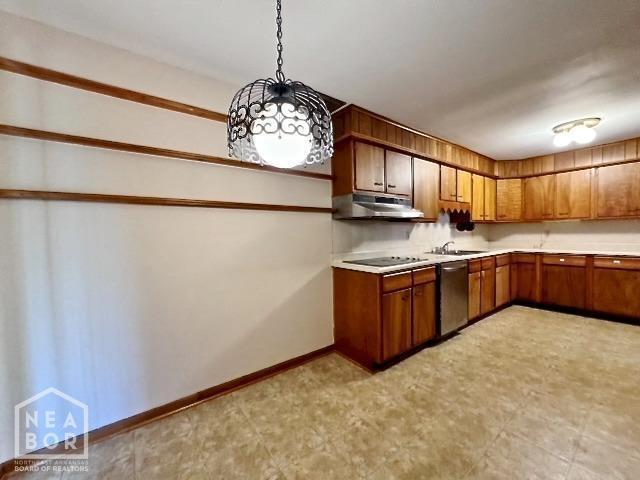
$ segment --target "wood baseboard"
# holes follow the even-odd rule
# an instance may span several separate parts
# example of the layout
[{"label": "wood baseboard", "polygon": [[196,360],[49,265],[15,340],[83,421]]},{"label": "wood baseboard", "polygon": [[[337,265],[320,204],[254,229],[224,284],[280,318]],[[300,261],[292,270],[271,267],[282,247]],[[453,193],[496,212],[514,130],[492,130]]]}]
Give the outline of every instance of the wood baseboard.
[{"label": "wood baseboard", "polygon": [[[246,375],[192,394],[169,403],[121,420],[89,432],[90,444],[100,442],[117,434],[121,434],[157,420],[164,418],[220,396],[227,394],[304,364],[333,352],[335,346],[332,344],[327,346]],[[0,464],[0,479],[14,471],[14,463],[18,459],[12,459]],[[84,441],[80,437],[79,442]]]}]

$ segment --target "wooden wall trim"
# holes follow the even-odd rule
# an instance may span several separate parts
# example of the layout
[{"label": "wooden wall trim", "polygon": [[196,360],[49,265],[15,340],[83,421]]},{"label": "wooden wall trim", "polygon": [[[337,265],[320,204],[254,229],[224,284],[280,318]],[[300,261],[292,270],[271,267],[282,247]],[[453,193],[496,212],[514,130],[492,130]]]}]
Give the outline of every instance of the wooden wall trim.
[{"label": "wooden wall trim", "polygon": [[180,102],[159,97],[103,83],[73,75],[3,57],[0,57],[0,70],[6,71],[79,89],[160,108],[224,123],[228,122],[225,114]]},{"label": "wooden wall trim", "polygon": [[131,153],[151,155],[193,161],[245,169],[313,178],[323,180],[331,180],[332,176],[328,174],[298,170],[286,169],[246,162],[215,156],[175,150],[113,141],[60,133],[36,129],[0,124],[0,134],[10,136],[58,142],[127,152]]},{"label": "wooden wall trim", "polygon": [[[258,371],[201,391],[166,404],[88,432],[91,444],[104,440],[118,434],[124,433],[149,423],[166,417],[205,402],[240,389],[329,354],[335,350],[333,344],[285,361]],[[13,459],[0,464],[0,478],[14,470],[14,463],[17,459]],[[81,443],[85,439],[79,439]]]},{"label": "wooden wall trim", "polygon": [[332,213],[332,208],[289,205],[266,204],[190,199],[160,197],[138,196],[106,194],[46,191],[35,190],[0,189],[0,199],[17,199],[82,202],[145,205],[188,207],[228,209],[292,212],[311,213]]}]

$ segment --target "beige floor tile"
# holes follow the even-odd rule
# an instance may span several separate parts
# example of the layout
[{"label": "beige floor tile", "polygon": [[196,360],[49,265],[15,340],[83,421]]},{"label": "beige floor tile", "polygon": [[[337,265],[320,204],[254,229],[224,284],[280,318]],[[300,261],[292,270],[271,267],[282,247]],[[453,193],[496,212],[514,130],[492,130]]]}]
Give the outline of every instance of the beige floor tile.
[{"label": "beige floor tile", "polygon": [[637,447],[632,450],[619,448],[609,443],[584,435],[580,439],[574,462],[578,465],[583,467],[597,474],[606,479],[617,480],[637,480],[640,476],[640,459],[633,456],[637,451]]},{"label": "beige floor tile", "polygon": [[588,470],[587,469],[576,464],[573,464],[569,473],[567,480],[606,480],[605,478],[598,475]]},{"label": "beige floor tile", "polygon": [[107,480],[118,480],[135,479],[134,442],[134,433],[130,432],[125,434],[115,436],[90,445],[89,449],[88,472],[64,472],[62,476],[63,480],[79,479],[96,480],[102,479]]}]

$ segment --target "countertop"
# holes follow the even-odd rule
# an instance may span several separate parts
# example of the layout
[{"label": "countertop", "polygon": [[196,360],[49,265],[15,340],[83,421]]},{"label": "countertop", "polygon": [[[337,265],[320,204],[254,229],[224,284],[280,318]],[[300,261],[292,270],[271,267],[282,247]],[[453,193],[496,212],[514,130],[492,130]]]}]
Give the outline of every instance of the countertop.
[{"label": "countertop", "polygon": [[[540,249],[513,248],[509,249],[500,249],[492,250],[476,254],[464,255],[443,255],[428,253],[400,255],[397,253],[389,254],[377,253],[366,256],[359,254],[353,256],[345,255],[342,258],[336,259],[332,262],[332,267],[378,274],[382,274],[412,269],[427,266],[441,264],[454,261],[475,259],[484,257],[516,252],[525,253],[540,253],[574,255],[596,255],[619,256],[636,256],[640,257],[640,252],[602,251],[575,250],[561,249]],[[353,259],[373,258],[387,256],[403,256],[418,257],[422,260],[406,264],[384,267],[376,267],[357,264],[347,263],[348,260]]]}]

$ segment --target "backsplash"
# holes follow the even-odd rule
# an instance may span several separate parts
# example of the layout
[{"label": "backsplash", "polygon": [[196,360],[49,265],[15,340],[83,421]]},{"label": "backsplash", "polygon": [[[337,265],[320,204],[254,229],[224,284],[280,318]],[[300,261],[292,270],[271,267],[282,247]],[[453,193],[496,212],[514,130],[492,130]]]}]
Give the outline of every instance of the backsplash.
[{"label": "backsplash", "polygon": [[550,222],[523,224],[497,224],[491,225],[488,232],[490,249],[505,248],[541,248],[579,250],[601,250],[627,252],[640,252],[640,220],[599,220],[597,221],[582,221]]},{"label": "backsplash", "polygon": [[448,214],[441,214],[437,223],[416,223],[361,220],[333,221],[333,255],[340,255],[351,253],[376,252],[384,251],[393,254],[423,253],[429,251],[434,247],[441,246],[448,241],[454,241],[454,248],[486,250],[489,246],[487,225],[477,224],[474,232],[458,232],[455,227],[449,223],[449,218]]}]

